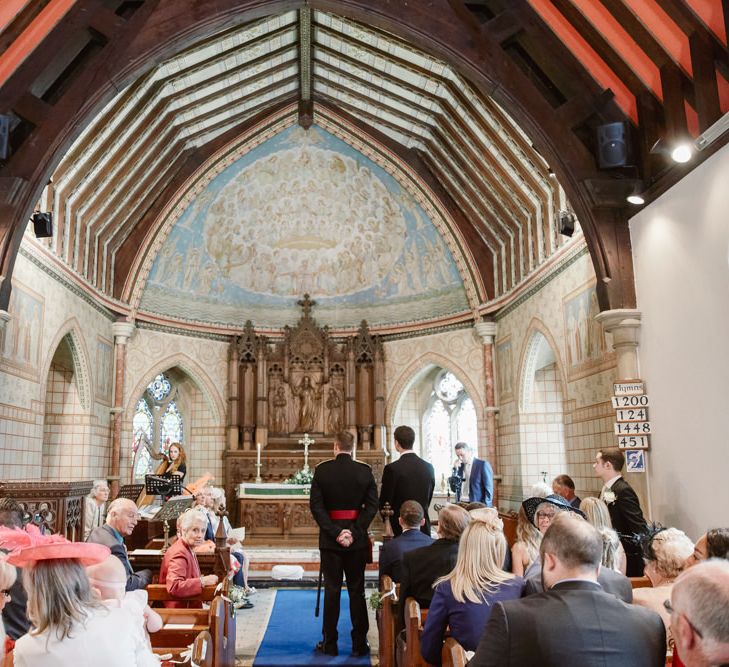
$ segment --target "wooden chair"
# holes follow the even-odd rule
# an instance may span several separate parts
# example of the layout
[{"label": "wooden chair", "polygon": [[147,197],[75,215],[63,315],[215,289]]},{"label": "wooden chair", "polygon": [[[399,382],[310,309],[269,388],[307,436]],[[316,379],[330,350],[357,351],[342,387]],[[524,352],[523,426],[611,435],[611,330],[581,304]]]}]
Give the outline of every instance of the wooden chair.
[{"label": "wooden chair", "polygon": [[408,597],[405,601],[405,634],[406,640],[405,657],[405,664],[408,667],[427,667],[427,663],[424,660],[420,651],[420,638],[425,620],[427,617],[427,609],[422,611],[419,604],[413,597]]},{"label": "wooden chair", "polygon": [[647,576],[642,576],[640,577],[630,577],[630,582],[633,589],[640,588],[648,587],[652,587],[652,583]]},{"label": "wooden chair", "polygon": [[377,619],[379,639],[379,661],[380,667],[395,667],[395,640],[397,635],[399,622],[399,614],[396,609],[396,604],[399,598],[399,584],[395,585],[389,575],[383,575],[380,584],[380,595],[390,593],[394,587],[395,595],[389,595],[382,600],[382,607],[377,613]]},{"label": "wooden chair", "polygon": [[466,653],[462,646],[452,637],[447,637],[442,648],[441,661],[442,667],[464,667],[468,661]]}]

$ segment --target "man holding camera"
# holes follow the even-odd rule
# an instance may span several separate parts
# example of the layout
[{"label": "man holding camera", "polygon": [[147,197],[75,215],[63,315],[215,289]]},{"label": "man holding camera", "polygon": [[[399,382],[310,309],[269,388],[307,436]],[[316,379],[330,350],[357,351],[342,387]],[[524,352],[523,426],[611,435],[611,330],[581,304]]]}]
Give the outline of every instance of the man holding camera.
[{"label": "man holding camera", "polygon": [[475,457],[472,449],[466,442],[460,442],[455,445],[455,452],[457,457],[449,483],[451,490],[456,496],[456,502],[479,502],[491,507],[493,500],[493,472],[490,464],[486,461]]}]

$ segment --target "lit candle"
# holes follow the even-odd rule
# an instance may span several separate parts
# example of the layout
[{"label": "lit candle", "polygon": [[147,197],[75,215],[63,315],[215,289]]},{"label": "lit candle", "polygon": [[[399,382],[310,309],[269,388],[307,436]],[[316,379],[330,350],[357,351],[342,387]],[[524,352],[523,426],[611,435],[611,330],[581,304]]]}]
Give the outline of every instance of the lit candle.
[{"label": "lit candle", "polygon": [[259,441],[257,444],[257,466],[261,466],[261,444]]}]

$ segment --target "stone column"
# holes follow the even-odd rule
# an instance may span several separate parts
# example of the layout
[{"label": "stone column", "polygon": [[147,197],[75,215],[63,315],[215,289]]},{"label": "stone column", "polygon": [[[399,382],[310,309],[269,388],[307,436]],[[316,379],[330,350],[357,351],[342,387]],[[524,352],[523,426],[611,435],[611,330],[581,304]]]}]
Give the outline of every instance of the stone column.
[{"label": "stone column", "polygon": [[0,310],[0,334],[5,330],[7,324],[11,318],[11,316],[8,312],[4,310]]},{"label": "stone column", "polygon": [[135,330],[135,323],[124,320],[113,322],[112,327],[115,344],[114,379],[115,377],[113,406],[111,410],[112,420],[112,449],[110,498],[115,498],[118,493],[120,482],[120,466],[122,435],[122,423],[125,377],[125,368],[126,346]]},{"label": "stone column", "polygon": [[[477,334],[480,338],[483,345],[483,364],[485,399],[485,421],[487,438],[486,455],[487,460],[491,463],[495,476],[500,475],[497,458],[497,445],[498,433],[496,421],[496,415],[498,411],[495,400],[494,374],[493,351],[495,338],[497,331],[497,325],[494,321],[476,322],[475,329]],[[494,488],[493,506],[497,507],[498,493],[498,486],[495,479]]]},{"label": "stone column", "polygon": [[229,360],[228,377],[229,385],[228,408],[229,412],[228,419],[227,434],[228,450],[231,451],[237,450],[239,445],[239,354],[236,336],[232,338],[229,350]]},{"label": "stone column", "polygon": [[[638,352],[642,312],[632,309],[617,309],[600,312],[595,318],[602,326],[605,332],[612,334],[614,348],[617,358],[617,382],[621,382],[640,379],[639,357]],[[647,519],[652,515],[650,499],[650,482],[648,461],[649,457],[646,453],[646,473],[629,473],[624,475],[639,497],[641,506]],[[612,446],[617,447],[617,440],[615,436]],[[650,393],[647,387],[646,393]],[[651,435],[651,447],[653,444]]]}]

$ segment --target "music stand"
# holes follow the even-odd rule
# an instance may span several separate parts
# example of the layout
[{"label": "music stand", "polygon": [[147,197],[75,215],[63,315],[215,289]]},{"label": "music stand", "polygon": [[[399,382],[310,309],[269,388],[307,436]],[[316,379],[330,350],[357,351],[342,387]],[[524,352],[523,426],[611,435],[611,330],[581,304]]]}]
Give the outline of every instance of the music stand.
[{"label": "music stand", "polygon": [[131,500],[136,503],[138,500],[140,495],[145,488],[145,485],[141,483],[131,484],[123,485],[120,489],[117,497]]},{"label": "music stand", "polygon": [[164,521],[164,544],[161,552],[164,553],[169,546],[169,525],[168,521],[175,520],[186,510],[192,506],[193,499],[190,495],[171,499],[166,502],[155,515],[155,521]]},{"label": "music stand", "polygon": [[168,476],[145,475],[145,490],[148,495],[160,495],[166,497],[177,496],[181,495],[181,482],[182,476],[173,474]]}]

